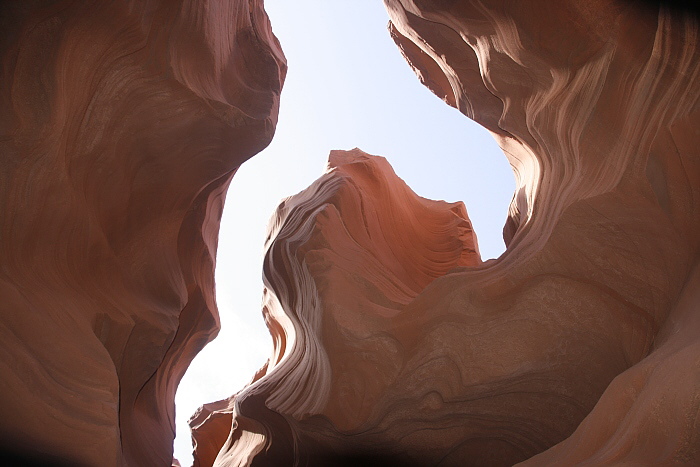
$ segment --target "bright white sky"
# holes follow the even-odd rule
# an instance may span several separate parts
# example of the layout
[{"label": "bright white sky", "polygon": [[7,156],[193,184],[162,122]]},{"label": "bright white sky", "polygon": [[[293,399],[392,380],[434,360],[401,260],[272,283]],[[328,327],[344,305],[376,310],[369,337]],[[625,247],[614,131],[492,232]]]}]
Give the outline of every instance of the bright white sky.
[{"label": "bright white sky", "polygon": [[283,92],[277,132],[271,146],[240,167],[229,190],[221,226],[216,275],[218,303],[222,327],[219,336],[198,355],[181,382],[176,396],[178,436],[175,441],[175,455],[185,467],[192,463],[188,418],[201,404],[225,398],[241,389],[270,355],[272,342],[261,317],[262,251],[268,220],[281,199],[303,190],[323,173],[330,150],[359,148],[371,154],[383,155],[416,193],[426,198],[465,202],[476,231],[483,260],[498,257],[504,249],[501,232],[515,183],[506,159],[488,132],[423,88],[385,29],[389,18],[380,0],[266,0],[266,9],[287,57],[289,69]]}]

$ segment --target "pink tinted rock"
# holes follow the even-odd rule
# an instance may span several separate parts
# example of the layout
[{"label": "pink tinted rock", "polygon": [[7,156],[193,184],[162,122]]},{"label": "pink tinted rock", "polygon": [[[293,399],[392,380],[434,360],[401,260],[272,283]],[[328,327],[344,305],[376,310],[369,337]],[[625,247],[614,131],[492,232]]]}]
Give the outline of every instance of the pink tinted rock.
[{"label": "pink tinted rock", "polygon": [[174,397],[177,384],[194,356],[218,331],[219,322],[214,295],[214,268],[219,220],[227,187],[237,167],[267,145],[274,133],[280,92],[286,69],[283,54],[271,31],[261,1],[184,1],[82,2],[3,2],[0,50],[2,60],[0,205],[3,211],[0,230],[0,447],[19,456],[41,453],[82,465],[171,465],[175,415]]}]

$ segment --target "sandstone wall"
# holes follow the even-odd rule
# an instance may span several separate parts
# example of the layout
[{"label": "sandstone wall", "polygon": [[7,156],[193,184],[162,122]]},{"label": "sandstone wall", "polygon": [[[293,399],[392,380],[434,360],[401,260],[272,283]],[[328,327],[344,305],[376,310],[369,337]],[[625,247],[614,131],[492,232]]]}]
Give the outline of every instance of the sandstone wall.
[{"label": "sandstone wall", "polygon": [[424,200],[407,191],[384,161],[356,151],[331,154],[331,169],[307,190],[283,202],[271,223],[265,267],[265,315],[275,342],[275,357],[259,372],[254,383],[230,399],[206,406],[192,420],[196,438],[210,443],[196,465],[289,465],[510,465],[523,461],[536,465],[567,465],[579,463],[694,464],[700,460],[700,367],[697,276],[700,229],[700,105],[698,20],[680,10],[608,0],[591,2],[386,0],[392,37],[420,79],[441,98],[491,131],[514,168],[517,186],[504,234],[509,249],[499,260],[482,263],[464,208]]},{"label": "sandstone wall", "polygon": [[108,466],[170,466],[174,433],[174,396],[177,385],[192,358],[219,331],[213,280],[219,221],[226,189],[237,166],[269,144],[276,123],[279,96],[286,69],[283,55],[271,29],[260,0],[111,1],[4,1],[0,7],[1,100],[0,139],[0,349],[0,446],[4,455],[45,462]]}]

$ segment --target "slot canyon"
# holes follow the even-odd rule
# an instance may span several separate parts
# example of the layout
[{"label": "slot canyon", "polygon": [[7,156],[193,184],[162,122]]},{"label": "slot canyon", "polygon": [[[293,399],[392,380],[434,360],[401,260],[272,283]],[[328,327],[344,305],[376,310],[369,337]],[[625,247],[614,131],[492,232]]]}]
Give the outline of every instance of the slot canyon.
[{"label": "slot canyon", "polygon": [[[307,189],[283,200],[272,216],[265,241],[262,314],[271,336],[271,356],[247,386],[224,400],[205,401],[191,419],[194,466],[302,466],[699,465],[700,457],[700,15],[676,2],[613,0],[383,0],[390,21],[386,32],[419,81],[439,99],[490,131],[515,174],[515,191],[502,232],[507,249],[498,259],[482,259],[467,205],[420,198],[394,171],[388,159],[358,149],[329,151],[327,166]],[[276,128],[288,63],[261,0],[20,0],[0,2],[2,75],[0,137],[0,457],[4,466],[180,466],[173,456],[176,389],[192,360],[220,332],[214,273],[224,199],[239,167],[271,144]]]}]

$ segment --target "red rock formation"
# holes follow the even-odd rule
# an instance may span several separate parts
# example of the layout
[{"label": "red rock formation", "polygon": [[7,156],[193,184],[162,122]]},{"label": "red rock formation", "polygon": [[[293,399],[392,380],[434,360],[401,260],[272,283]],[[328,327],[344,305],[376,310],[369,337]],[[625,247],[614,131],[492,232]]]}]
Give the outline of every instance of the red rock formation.
[{"label": "red rock formation", "polygon": [[5,2],[0,6],[2,77],[0,201],[3,210],[0,238],[0,448],[22,457],[30,452],[89,466],[169,466],[172,458],[175,388],[192,358],[218,331],[213,275],[219,220],[226,189],[237,166],[267,145],[275,128],[280,90],[285,72],[284,58],[259,0],[120,1],[116,2],[35,1]]},{"label": "red rock formation", "polygon": [[[196,443],[196,465],[211,465],[224,443],[231,451],[222,450],[217,463],[223,465],[256,454],[264,447],[266,440],[261,431],[284,429],[291,432],[289,424],[313,414],[323,414],[325,420],[346,431],[358,430],[386,399],[400,373],[404,358],[401,339],[418,339],[407,320],[413,319],[403,311],[431,282],[456,267],[475,267],[481,263],[475,238],[463,204],[433,201],[418,197],[395,174],[385,159],[368,155],[357,149],[349,152],[335,151],[330,154],[328,171],[308,189],[282,202],[271,222],[264,269],[265,291],[264,315],[275,342],[274,356],[256,376],[253,383],[231,399],[204,406],[191,422]],[[273,441],[272,451],[263,454],[269,462],[285,464],[288,460]],[[227,441],[221,434],[229,432],[234,413],[237,426]],[[403,322],[405,329],[395,330]],[[218,438],[218,446],[210,445]]]},{"label": "red rock formation", "polygon": [[[564,276],[586,282],[618,301],[615,312],[625,309],[648,322],[645,337],[626,323],[618,339],[634,342],[641,352],[627,352],[628,368],[609,385],[591,413],[568,440],[530,461],[532,465],[569,465],[579,463],[700,463],[700,362],[698,277],[689,272],[698,268],[700,161],[697,154],[700,91],[697,17],[678,8],[640,8],[639,2],[600,1],[547,3],[545,16],[531,14],[546,8],[539,4],[497,5],[493,2],[449,3],[437,6],[435,1],[388,1],[394,38],[418,74],[425,73],[434,80],[426,83],[439,95],[493,132],[513,165],[520,188],[511,208],[511,217],[504,233],[512,245],[493,272],[511,274],[549,251],[556,254],[546,269],[561,270]],[[563,238],[558,232],[584,221],[586,228]],[[570,293],[570,300],[581,300],[580,294]],[[586,365],[578,363],[577,371],[585,371]],[[560,315],[571,307],[560,307]]]},{"label": "red rock formation", "polygon": [[283,202],[272,222],[264,272],[266,284],[264,313],[275,342],[274,355],[249,386],[230,399],[204,409],[193,420],[197,443],[209,442],[197,465],[266,465],[319,464],[507,465],[530,459],[531,465],[584,463],[700,463],[700,284],[698,259],[700,239],[700,134],[700,60],[697,18],[679,11],[656,10],[614,0],[545,2],[386,0],[394,39],[423,82],[440,97],[492,131],[513,166],[518,182],[505,234],[509,250],[498,260],[481,264],[464,210],[420,199],[409,193],[385,163],[356,151],[331,156],[332,169],[307,190]]}]

